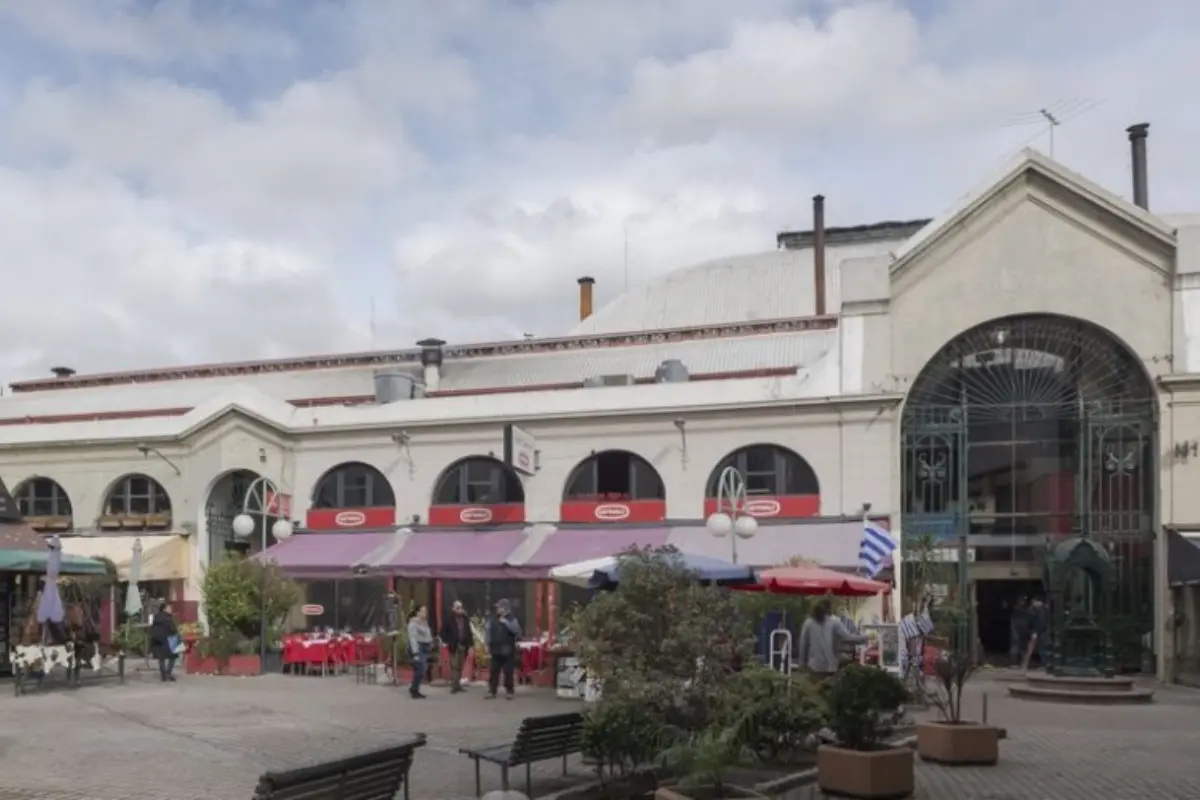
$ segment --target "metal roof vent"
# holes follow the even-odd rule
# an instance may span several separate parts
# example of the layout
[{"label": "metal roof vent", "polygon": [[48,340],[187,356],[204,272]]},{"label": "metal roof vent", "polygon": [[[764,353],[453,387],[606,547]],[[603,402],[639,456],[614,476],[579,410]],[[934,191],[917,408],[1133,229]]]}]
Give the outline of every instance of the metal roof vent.
[{"label": "metal roof vent", "polygon": [[677,359],[666,359],[656,368],[654,377],[656,383],[681,383],[690,381],[690,375],[688,370],[681,360]]},{"label": "metal roof vent", "polygon": [[56,366],[51,368],[51,371],[57,379],[67,379],[77,374],[75,369],[65,366]]},{"label": "metal roof vent", "polygon": [[398,368],[385,368],[375,371],[374,378],[375,402],[379,404],[387,404],[399,401],[413,399],[415,392],[415,381],[414,376],[405,370]]},{"label": "metal roof vent", "polygon": [[595,376],[584,380],[584,387],[601,387],[630,386],[635,384],[633,376],[628,374],[614,374]]}]

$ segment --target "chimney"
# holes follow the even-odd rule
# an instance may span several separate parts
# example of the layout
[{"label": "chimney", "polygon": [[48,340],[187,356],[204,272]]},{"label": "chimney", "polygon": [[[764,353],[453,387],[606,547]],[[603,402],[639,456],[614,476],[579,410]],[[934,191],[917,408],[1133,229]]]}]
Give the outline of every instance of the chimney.
[{"label": "chimney", "polygon": [[437,392],[440,382],[440,373],[444,357],[443,348],[446,342],[436,338],[426,338],[416,343],[421,349],[420,357],[423,368],[424,387],[427,393]]},{"label": "chimney", "polygon": [[1146,142],[1148,134],[1149,123],[1139,123],[1126,128],[1131,147],[1132,163],[1133,197],[1134,204],[1149,211],[1148,196],[1148,172]]},{"label": "chimney", "polygon": [[578,278],[579,292],[579,317],[580,321],[584,321],[592,315],[593,311],[593,291],[595,279],[591,277],[586,276]]},{"label": "chimney", "polygon": [[76,370],[65,366],[56,366],[51,368],[51,371],[57,379],[66,379],[76,375]]},{"label": "chimney", "polygon": [[826,289],[825,216],[824,197],[820,194],[813,196],[813,262],[814,280],[815,312],[816,316],[824,316],[826,312]]}]

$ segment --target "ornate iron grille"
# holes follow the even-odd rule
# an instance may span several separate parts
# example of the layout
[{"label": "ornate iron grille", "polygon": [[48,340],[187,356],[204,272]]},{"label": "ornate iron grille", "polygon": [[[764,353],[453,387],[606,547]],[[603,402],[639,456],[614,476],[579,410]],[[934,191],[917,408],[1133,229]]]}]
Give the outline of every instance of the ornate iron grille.
[{"label": "ornate iron grille", "polygon": [[[1019,550],[1041,549],[1069,535],[1090,535],[1112,555],[1117,572],[1113,588],[1113,613],[1133,630],[1145,632],[1152,616],[1152,560],[1156,394],[1141,364],[1120,342],[1090,323],[1048,315],[1002,318],[966,331],[939,350],[910,387],[902,420],[902,522],[905,538],[931,535],[940,546],[957,547],[965,540],[992,558],[1016,558]],[[968,566],[960,563],[960,577],[965,585]]]}]

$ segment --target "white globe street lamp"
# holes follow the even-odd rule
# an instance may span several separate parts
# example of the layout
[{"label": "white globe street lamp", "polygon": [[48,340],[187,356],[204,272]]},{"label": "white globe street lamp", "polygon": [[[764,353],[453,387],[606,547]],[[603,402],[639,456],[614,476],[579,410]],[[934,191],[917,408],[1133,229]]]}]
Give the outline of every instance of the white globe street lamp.
[{"label": "white globe street lamp", "polygon": [[[293,524],[282,515],[268,527],[272,504],[277,503],[282,496],[272,481],[265,477],[258,477],[248,487],[243,500],[242,511],[232,520],[232,530],[237,539],[248,540],[259,526],[254,514],[261,516],[261,542],[260,557],[268,548],[270,534],[278,543],[286,540],[294,534]],[[266,608],[265,585],[262,597],[263,606],[260,611],[260,669],[265,670],[266,663],[268,622]],[[252,502],[257,509],[251,514]],[[280,507],[277,511],[285,513]]]},{"label": "white globe street lamp", "polygon": [[248,539],[253,532],[256,526],[253,518],[248,513],[240,513],[234,519],[232,525],[233,533],[240,539]]},{"label": "white globe street lamp", "polygon": [[746,500],[746,487],[744,479],[736,468],[729,466],[722,471],[718,479],[717,487],[716,510],[706,521],[706,526],[712,535],[718,538],[729,536],[731,542],[732,562],[737,564],[737,539],[751,539],[758,531],[758,520],[744,511]]},{"label": "white globe street lamp", "polygon": [[292,524],[289,520],[281,518],[275,522],[271,529],[272,536],[278,541],[283,541],[291,537],[294,532],[294,528]]}]

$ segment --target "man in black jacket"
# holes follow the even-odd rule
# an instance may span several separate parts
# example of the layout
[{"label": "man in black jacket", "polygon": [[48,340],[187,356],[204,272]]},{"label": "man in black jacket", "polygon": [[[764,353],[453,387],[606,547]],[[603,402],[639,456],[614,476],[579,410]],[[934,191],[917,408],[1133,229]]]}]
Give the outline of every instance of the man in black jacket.
[{"label": "man in black jacket", "polygon": [[518,654],[518,645],[521,635],[521,627],[513,614],[508,600],[500,600],[495,607],[495,614],[488,622],[486,634],[491,661],[487,699],[495,698],[498,691],[501,675],[503,676],[507,699],[512,700],[514,693],[514,678],[515,660]]},{"label": "man in black jacket", "polygon": [[451,613],[444,622],[440,634],[442,644],[448,648],[451,667],[451,693],[458,693],[466,690],[462,682],[463,666],[474,645],[474,638],[470,620],[461,601],[455,601],[452,606]]}]

